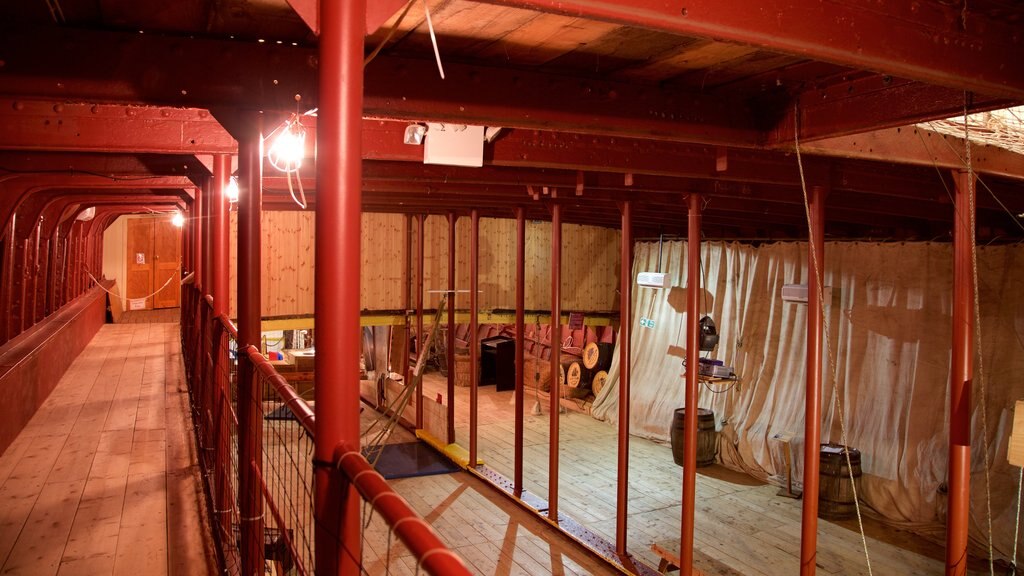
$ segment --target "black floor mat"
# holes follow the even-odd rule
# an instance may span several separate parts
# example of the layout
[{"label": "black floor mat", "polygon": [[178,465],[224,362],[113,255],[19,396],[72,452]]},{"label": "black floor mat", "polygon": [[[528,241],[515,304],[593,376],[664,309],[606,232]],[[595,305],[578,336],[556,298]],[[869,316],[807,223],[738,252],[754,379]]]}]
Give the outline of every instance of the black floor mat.
[{"label": "black floor mat", "polygon": [[[378,472],[387,479],[391,479],[443,474],[457,471],[461,468],[439,453],[427,444],[420,442],[385,444],[375,466]],[[367,454],[367,458],[372,461],[375,454]]]}]

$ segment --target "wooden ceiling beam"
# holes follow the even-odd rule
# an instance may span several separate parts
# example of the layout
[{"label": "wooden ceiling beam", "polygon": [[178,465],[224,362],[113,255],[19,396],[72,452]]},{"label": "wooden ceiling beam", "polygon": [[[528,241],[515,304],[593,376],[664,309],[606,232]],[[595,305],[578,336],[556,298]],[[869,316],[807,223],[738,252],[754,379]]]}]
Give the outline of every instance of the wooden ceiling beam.
[{"label": "wooden ceiling beam", "polygon": [[743,0],[481,0],[485,2],[619,23],[683,35],[737,42],[787,54],[978,93],[1024,101],[1024,44],[1020,40],[1020,29],[1017,23],[996,20],[967,6],[937,2],[896,2],[882,3],[859,0],[844,2],[822,2],[815,0],[777,0],[766,5],[753,5]]}]

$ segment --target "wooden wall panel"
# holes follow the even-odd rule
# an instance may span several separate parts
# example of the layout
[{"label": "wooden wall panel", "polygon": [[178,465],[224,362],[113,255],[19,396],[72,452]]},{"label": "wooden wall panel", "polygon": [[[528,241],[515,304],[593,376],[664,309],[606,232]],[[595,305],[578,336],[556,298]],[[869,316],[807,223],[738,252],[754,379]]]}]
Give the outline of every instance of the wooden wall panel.
[{"label": "wooden wall panel", "polygon": [[[290,211],[263,213],[263,314],[268,317],[310,315],[313,311],[314,255],[314,213]],[[616,311],[619,263],[619,230],[565,224],[563,229],[562,308],[566,311]],[[402,310],[405,306],[402,297],[403,268],[406,256],[404,215],[371,213],[363,215],[361,235],[362,266],[361,273],[361,308],[365,310]],[[480,220],[480,310],[515,309],[515,252],[516,224],[514,220],[485,218]],[[547,310],[550,306],[550,222],[527,222],[526,305],[528,309]],[[430,216],[425,219],[424,276],[424,306],[429,309],[439,304],[440,294],[430,292],[447,289],[448,223],[445,216]],[[456,289],[467,290],[470,284],[470,242],[471,222],[469,216],[459,216],[456,226]],[[236,218],[231,214],[231,311],[234,316]],[[468,307],[468,293],[458,294],[456,303],[459,308]],[[417,220],[413,219],[413,253],[414,257]]]}]

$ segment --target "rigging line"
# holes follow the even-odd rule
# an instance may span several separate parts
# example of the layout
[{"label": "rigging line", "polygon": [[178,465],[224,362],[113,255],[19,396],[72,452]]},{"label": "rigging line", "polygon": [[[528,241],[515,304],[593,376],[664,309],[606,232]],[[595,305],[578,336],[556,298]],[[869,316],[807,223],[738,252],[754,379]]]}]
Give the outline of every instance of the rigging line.
[{"label": "rigging line", "polygon": [[423,0],[425,15],[436,61],[441,79],[445,80],[445,75],[440,56],[437,42],[430,14],[429,5],[428,0]]},{"label": "rigging line", "polygon": [[1024,467],[1021,467],[1019,474],[1016,513],[1016,517],[1014,529],[1013,552],[1011,557],[1011,561],[1013,568],[1013,574],[1016,574],[1017,558],[1017,549],[1018,545],[1021,510],[1021,499],[1022,489],[1024,489]]},{"label": "rigging line", "polygon": [[401,24],[415,2],[415,0],[409,0],[404,9],[398,18],[388,31],[384,38],[377,46],[364,60],[364,68],[372,62],[390,40]]},{"label": "rigging line", "polygon": [[[872,568],[860,506],[858,492],[854,476],[848,444],[845,418],[840,399],[836,374],[837,370],[832,350],[830,322],[828,316],[823,314],[823,327],[829,365],[829,375],[832,383],[834,403],[839,420],[841,436],[855,507],[862,544],[869,576],[873,576]],[[812,224],[805,176],[799,144],[799,102],[795,102],[794,107],[794,143],[809,234],[811,234]],[[824,302],[822,285],[824,278],[824,270],[820,267],[816,247],[809,236],[808,244],[814,270],[821,275],[821,281],[816,282],[819,302]]]},{"label": "rigging line", "polygon": [[[1024,225],[1013,211],[1010,210],[1005,204],[979,175],[975,175],[976,180],[984,187],[989,194],[1000,206],[1018,227],[1024,230]],[[944,137],[942,140],[946,145],[956,156],[961,163],[966,167],[966,163],[964,159],[954,147]],[[937,163],[934,156],[925,143],[925,147],[932,159],[933,165],[938,170]],[[923,137],[917,132],[918,137],[924,145]]]},{"label": "rigging line", "polygon": [[964,131],[965,153],[968,175],[968,195],[970,212],[967,216],[968,230],[968,242],[970,242],[972,271],[974,324],[973,324],[979,376],[980,405],[982,429],[982,445],[984,457],[986,506],[988,535],[988,546],[990,575],[994,576],[994,552],[991,503],[990,460],[988,443],[987,388],[985,379],[983,345],[980,306],[977,253],[975,234],[976,226],[976,192],[975,177],[973,169],[972,152],[968,122],[968,108],[969,92],[964,92]]}]

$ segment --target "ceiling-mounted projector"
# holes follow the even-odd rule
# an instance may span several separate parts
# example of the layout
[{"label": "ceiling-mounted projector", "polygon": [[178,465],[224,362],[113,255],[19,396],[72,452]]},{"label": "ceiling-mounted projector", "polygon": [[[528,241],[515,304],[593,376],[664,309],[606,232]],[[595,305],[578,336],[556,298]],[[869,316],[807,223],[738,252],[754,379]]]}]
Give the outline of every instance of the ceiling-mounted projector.
[{"label": "ceiling-mounted projector", "polygon": [[709,316],[704,316],[699,320],[700,336],[700,351],[713,351],[719,341],[719,335],[715,323]]},{"label": "ceiling-mounted projector", "polygon": [[667,273],[653,272],[640,272],[637,276],[637,284],[642,287],[659,288],[668,288],[668,280]]}]

